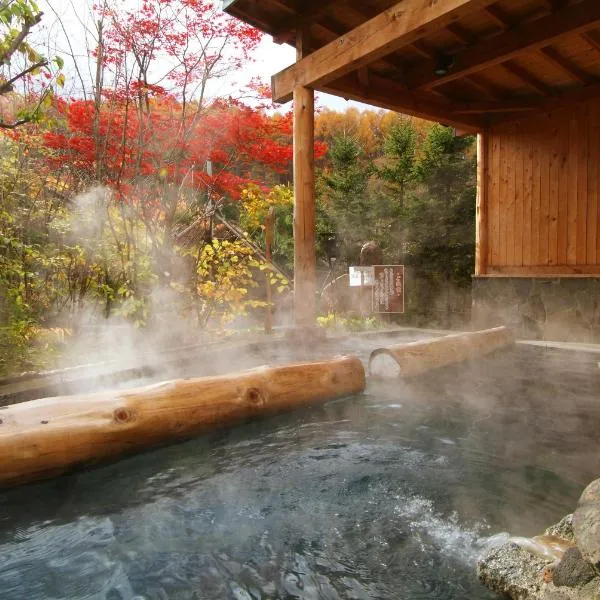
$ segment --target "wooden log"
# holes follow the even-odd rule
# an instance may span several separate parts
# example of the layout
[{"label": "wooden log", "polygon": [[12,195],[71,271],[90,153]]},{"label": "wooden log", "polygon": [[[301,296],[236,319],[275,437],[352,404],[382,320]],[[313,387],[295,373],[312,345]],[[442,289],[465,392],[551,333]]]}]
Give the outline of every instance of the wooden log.
[{"label": "wooden log", "polygon": [[482,356],[498,349],[514,344],[514,339],[510,331],[505,327],[498,327],[493,329],[464,333],[426,340],[385,348],[376,349],[370,356],[369,367],[371,375],[380,376],[396,376],[409,377],[421,374],[436,368]]},{"label": "wooden log", "polygon": [[178,380],[131,390],[39,399],[0,409],[0,486],[9,486],[57,476],[71,470],[146,449],[155,445],[186,438],[217,428],[238,423],[249,418],[282,412],[343,396],[363,392],[365,385],[365,373],[361,361],[354,357],[341,357],[332,360],[253,370],[245,373],[191,380]]}]

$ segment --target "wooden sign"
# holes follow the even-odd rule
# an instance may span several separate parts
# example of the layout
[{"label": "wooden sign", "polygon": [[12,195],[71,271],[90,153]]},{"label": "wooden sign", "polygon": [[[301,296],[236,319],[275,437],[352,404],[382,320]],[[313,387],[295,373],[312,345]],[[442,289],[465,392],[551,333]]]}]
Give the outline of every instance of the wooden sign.
[{"label": "wooden sign", "polygon": [[374,269],[374,282],[372,296],[372,305],[374,313],[394,314],[400,314],[404,313],[404,265],[377,265],[373,267]]}]

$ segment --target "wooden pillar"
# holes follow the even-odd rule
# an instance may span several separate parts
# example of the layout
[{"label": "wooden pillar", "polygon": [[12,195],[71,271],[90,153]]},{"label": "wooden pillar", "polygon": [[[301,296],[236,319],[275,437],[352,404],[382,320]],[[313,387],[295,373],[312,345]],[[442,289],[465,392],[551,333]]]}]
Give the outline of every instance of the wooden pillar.
[{"label": "wooden pillar", "polygon": [[[316,231],[314,153],[314,90],[298,86],[294,91],[294,199],[294,273],[295,323],[296,327],[314,327],[316,323]],[[297,41],[297,53],[299,59],[308,53],[308,35],[300,34]]]},{"label": "wooden pillar", "polygon": [[482,275],[487,273],[488,255],[488,239],[489,233],[487,188],[488,190],[488,144],[489,136],[487,131],[483,131],[477,135],[477,192],[476,215],[476,244],[475,275]]}]

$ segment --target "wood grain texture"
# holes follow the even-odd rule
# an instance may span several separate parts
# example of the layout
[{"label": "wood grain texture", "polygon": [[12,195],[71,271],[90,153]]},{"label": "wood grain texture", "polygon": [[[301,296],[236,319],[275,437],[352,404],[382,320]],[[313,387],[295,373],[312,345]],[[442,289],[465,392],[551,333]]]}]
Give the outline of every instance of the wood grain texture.
[{"label": "wood grain texture", "polygon": [[489,184],[488,137],[486,131],[477,135],[477,195],[476,218],[476,249],[475,272],[476,275],[485,273],[488,259],[488,247],[489,225],[488,221],[489,209],[487,198],[487,189]]},{"label": "wood grain texture", "polygon": [[587,264],[595,264],[600,261],[599,242],[600,212],[599,192],[600,186],[600,170],[598,161],[600,158],[600,107],[596,104],[589,104],[589,113],[588,161],[588,197],[587,230],[587,245],[586,260]]},{"label": "wood grain texture", "polygon": [[57,476],[73,469],[146,449],[155,445],[192,437],[201,433],[237,423],[246,419],[281,412],[343,396],[363,392],[365,385],[364,367],[358,358],[342,357],[328,361],[259,369],[245,373],[192,380],[179,380],[133,390],[41,399],[14,405],[0,411],[0,485],[8,486]]},{"label": "wood grain texture", "polygon": [[314,91],[300,87],[294,91],[294,256],[294,309],[296,327],[314,327],[316,323],[316,218],[314,156]]},{"label": "wood grain texture", "polygon": [[[514,123],[492,126],[489,131],[489,181],[487,200],[489,208],[488,231],[487,273],[497,272],[498,267],[508,274],[512,266],[517,272],[521,267],[533,273],[538,266],[541,272],[547,267],[552,267],[552,273],[579,273],[581,266],[596,266],[600,264],[600,198],[600,99],[590,99],[576,105],[559,109]],[[595,274],[595,269],[588,269],[589,274]]]},{"label": "wood grain texture", "polygon": [[371,375],[384,375],[389,372],[387,368],[386,359],[391,357],[400,367],[400,377],[410,377],[423,374],[431,370],[470,359],[474,359],[499,349],[512,345],[514,341],[512,334],[505,326],[492,329],[454,335],[384,348],[377,349],[371,354],[369,368]]},{"label": "wood grain texture", "polygon": [[[462,127],[461,119],[470,117],[466,130],[477,133],[491,124],[520,118],[521,111],[535,111],[535,105],[543,103],[545,112],[599,94],[600,56],[599,49],[600,3],[596,0],[574,0],[556,3],[554,11],[545,9],[542,0],[371,0],[327,0],[322,2],[294,0],[228,0],[226,11],[290,44],[299,30],[310,29],[312,53],[273,77],[274,98],[282,102],[291,100],[295,87],[307,87],[391,109]],[[444,74],[438,67],[440,57],[447,57],[452,66]],[[356,85],[357,74],[366,71],[370,77],[359,77],[362,85]]]},{"label": "wood grain texture", "polygon": [[413,72],[408,74],[410,87],[428,89],[450,82],[516,58],[524,52],[544,48],[569,36],[586,32],[596,27],[600,20],[600,4],[595,0],[583,0],[577,4],[564,7],[549,15],[509,30],[505,33],[485,39],[456,54],[453,68],[446,75],[436,76],[430,69],[420,66]]},{"label": "wood grain texture", "polygon": [[277,102],[286,102],[290,100],[294,89],[299,86],[317,87],[323,85],[421,39],[428,33],[435,32],[456,21],[467,14],[492,3],[492,0],[446,0],[442,2],[433,2],[429,0],[404,0],[365,22],[351,31],[319,49],[309,56],[274,76],[272,80],[273,99]]},{"label": "wood grain texture", "polygon": [[587,216],[588,212],[588,168],[590,167],[588,151],[589,149],[589,128],[588,105],[584,104],[579,107],[577,112],[576,125],[577,128],[576,135],[578,141],[577,148],[577,162],[576,169],[577,189],[576,201],[577,209],[576,227],[575,256],[575,260],[574,264],[587,264],[587,236],[588,220]]}]

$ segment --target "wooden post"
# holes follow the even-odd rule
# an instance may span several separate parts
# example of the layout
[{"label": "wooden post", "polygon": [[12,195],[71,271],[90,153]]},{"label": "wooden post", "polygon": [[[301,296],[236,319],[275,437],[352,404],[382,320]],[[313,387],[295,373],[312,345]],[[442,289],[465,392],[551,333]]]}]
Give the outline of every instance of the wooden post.
[{"label": "wooden post", "polygon": [[[301,328],[316,326],[316,239],[315,181],[314,166],[314,90],[298,86],[294,91],[294,215],[294,296],[295,326]],[[297,37],[297,55],[299,60],[307,54],[310,42],[307,32],[302,30]]]},{"label": "wooden post", "polygon": [[272,251],[274,232],[274,226],[275,218],[273,206],[271,207],[268,212],[265,222],[265,247],[266,245],[265,257],[269,267],[265,272],[266,284],[266,300],[267,304],[265,318],[265,334],[271,334],[273,330],[272,307],[271,271],[272,255]]},{"label": "wooden post", "polygon": [[487,273],[488,255],[488,238],[489,234],[488,225],[488,202],[487,198],[488,180],[488,143],[489,137],[487,131],[483,131],[477,135],[477,193],[476,216],[476,246],[475,269],[475,275],[483,275]]}]

